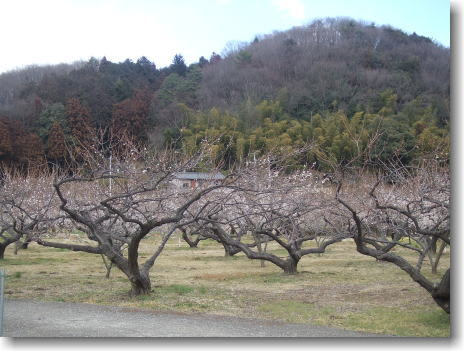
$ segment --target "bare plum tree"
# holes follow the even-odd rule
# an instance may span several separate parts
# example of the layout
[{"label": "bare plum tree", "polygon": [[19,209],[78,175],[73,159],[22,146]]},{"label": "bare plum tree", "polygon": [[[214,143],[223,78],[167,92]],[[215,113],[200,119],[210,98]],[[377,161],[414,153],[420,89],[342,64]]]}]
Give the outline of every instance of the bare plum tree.
[{"label": "bare plum tree", "polygon": [[[102,156],[93,166],[71,176],[65,175],[55,179],[53,186],[60,203],[59,208],[74,224],[76,228],[84,232],[92,244],[80,244],[53,242],[39,237],[35,239],[39,245],[54,247],[103,255],[127,276],[131,284],[131,295],[147,294],[151,290],[150,271],[171,236],[177,228],[186,223],[186,211],[196,202],[209,193],[216,191],[226,186],[225,182],[217,183],[207,183],[196,188],[179,188],[171,182],[176,172],[195,168],[203,158],[199,155],[188,159],[183,159],[171,152],[151,153],[130,148],[128,154],[118,160],[113,158],[110,166],[109,161]],[[144,263],[140,262],[139,253],[141,241],[155,230],[164,233],[161,242],[152,249],[152,253]]]},{"label": "bare plum tree", "polygon": [[[322,188],[314,183],[311,172],[305,171],[294,171],[289,175],[283,174],[283,170],[271,169],[268,158],[260,164],[242,171],[241,185],[249,191],[234,194],[226,199],[222,198],[220,202],[210,199],[210,204],[216,207],[216,211],[209,211],[215,215],[201,218],[203,225],[220,241],[226,245],[241,250],[248,258],[268,261],[278,266],[287,274],[297,274],[297,265],[301,258],[306,255],[325,252],[328,246],[351,236],[350,233],[332,230],[336,226],[335,222],[342,219],[333,209],[336,203],[327,188]],[[272,253],[266,252],[265,247],[271,241],[277,244],[287,252],[287,256],[280,257]],[[252,244],[242,241],[249,234],[252,239]]]},{"label": "bare plum tree", "polygon": [[38,232],[45,233],[53,221],[58,219],[58,213],[52,210],[56,203],[50,181],[53,177],[48,173],[28,174],[24,175],[20,173],[12,171],[13,172],[4,172],[3,184],[0,194],[0,258],[4,257],[5,249],[11,244],[16,243],[15,255],[20,247],[31,242],[33,236]]},{"label": "bare plum tree", "polygon": [[[370,256],[382,261],[386,261],[394,264],[404,271],[415,281],[428,292],[439,306],[448,313],[450,312],[450,268],[446,268],[439,281],[433,281],[422,272],[422,265],[424,258],[428,254],[432,256],[433,246],[440,242],[440,248],[430,261],[435,270],[445,245],[450,245],[450,199],[451,193],[449,168],[433,159],[419,162],[416,167],[393,166],[375,180],[370,181],[368,176],[362,182],[355,184],[340,183],[335,197],[351,218],[351,228],[346,226],[345,230],[352,231],[357,250],[361,254]],[[410,250],[416,254],[415,264],[405,250]],[[395,182],[391,181],[393,175]]]}]

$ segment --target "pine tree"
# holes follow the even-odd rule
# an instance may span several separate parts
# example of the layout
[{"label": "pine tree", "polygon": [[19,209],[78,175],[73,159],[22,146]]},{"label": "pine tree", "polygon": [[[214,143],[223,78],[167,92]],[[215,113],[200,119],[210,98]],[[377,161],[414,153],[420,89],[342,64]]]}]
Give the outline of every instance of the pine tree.
[{"label": "pine tree", "polygon": [[181,76],[185,76],[187,72],[187,67],[184,60],[183,56],[179,54],[176,54],[170,67],[171,71],[180,75]]},{"label": "pine tree", "polygon": [[202,68],[208,64],[210,62],[203,56],[202,55],[199,59],[198,63],[201,68]]}]

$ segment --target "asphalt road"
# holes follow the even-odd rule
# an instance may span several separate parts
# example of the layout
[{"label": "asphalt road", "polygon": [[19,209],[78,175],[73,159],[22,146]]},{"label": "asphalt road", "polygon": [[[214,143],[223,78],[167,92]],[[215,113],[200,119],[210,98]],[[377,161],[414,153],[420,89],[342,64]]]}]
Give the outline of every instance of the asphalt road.
[{"label": "asphalt road", "polygon": [[21,300],[6,300],[4,311],[4,336],[9,337],[353,337],[382,336],[344,330],[340,329],[300,324],[290,324],[251,319],[195,314],[163,313],[143,310],[132,310],[124,308],[72,303],[48,302]]}]

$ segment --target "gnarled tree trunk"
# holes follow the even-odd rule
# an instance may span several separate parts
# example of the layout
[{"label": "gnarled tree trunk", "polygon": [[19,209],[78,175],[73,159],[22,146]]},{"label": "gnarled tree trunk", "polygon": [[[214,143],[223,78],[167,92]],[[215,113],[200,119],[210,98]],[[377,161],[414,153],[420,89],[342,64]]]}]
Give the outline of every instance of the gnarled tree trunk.
[{"label": "gnarled tree trunk", "polygon": [[233,256],[241,251],[240,249],[231,245],[226,244],[228,243],[219,242],[223,245],[225,252],[224,256],[226,257],[230,257]]},{"label": "gnarled tree trunk", "polygon": [[0,232],[0,259],[4,259],[4,255],[7,247],[11,244],[16,242],[17,243],[20,237],[20,235],[16,233],[14,234],[9,233],[9,235],[4,235],[7,231],[4,227]]},{"label": "gnarled tree trunk", "polygon": [[0,259],[4,259],[4,254],[7,246],[5,245],[0,245]]},{"label": "gnarled tree trunk", "polygon": [[181,228],[180,230],[182,231],[182,238],[190,247],[191,248],[198,248],[198,246],[197,246],[201,239],[200,239],[199,235],[194,239],[192,240],[187,233],[185,229]]},{"label": "gnarled tree trunk", "polygon": [[296,260],[292,258],[288,258],[285,262],[285,264],[281,267],[284,271],[285,274],[291,274],[289,275],[297,274],[297,266],[299,261]]},{"label": "gnarled tree trunk", "polygon": [[448,269],[442,278],[439,285],[436,287],[432,293],[432,296],[435,301],[443,310],[449,314],[450,312],[450,269]]},{"label": "gnarled tree trunk", "polygon": [[140,273],[141,274],[136,274],[132,275],[129,277],[131,284],[131,288],[130,295],[132,296],[145,295],[150,293],[151,291],[151,283],[148,274]]}]

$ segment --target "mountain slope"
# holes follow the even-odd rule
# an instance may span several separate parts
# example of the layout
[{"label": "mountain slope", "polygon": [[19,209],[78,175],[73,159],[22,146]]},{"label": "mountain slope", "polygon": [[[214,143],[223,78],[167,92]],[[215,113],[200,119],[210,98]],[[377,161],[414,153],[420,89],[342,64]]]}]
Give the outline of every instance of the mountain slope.
[{"label": "mountain slope", "polygon": [[280,99],[292,116],[304,118],[309,114],[340,107],[350,116],[357,110],[376,111],[379,93],[388,89],[397,94],[399,107],[417,98],[421,98],[438,110],[440,122],[445,123],[449,118],[450,58],[450,50],[433,43],[430,39],[413,34],[408,35],[396,29],[363,24],[349,19],[327,19],[316,21],[306,26],[264,36],[229,53],[227,57],[215,65],[208,65],[203,71],[203,80],[200,93],[203,108],[220,107],[236,111],[244,101],[259,102],[264,99]]},{"label": "mountain slope", "polygon": [[[253,152],[265,153],[277,148],[289,150],[308,142],[314,142],[340,162],[353,156],[361,141],[363,145],[381,129],[377,156],[384,160],[401,155],[406,163],[421,154],[439,151],[447,155],[449,148],[448,124],[450,117],[450,50],[414,33],[409,35],[388,26],[380,27],[343,18],[333,19],[316,20],[309,25],[261,36],[251,42],[237,45],[222,57],[214,53],[209,60],[202,57],[188,68],[180,54],[176,55],[171,66],[159,69],[144,57],[136,61],[111,62],[104,58],[67,65],[28,68],[0,75],[0,133],[3,137],[0,147],[0,162],[27,165],[29,157],[60,163],[50,145],[76,142],[77,130],[110,129],[156,146],[171,143],[187,152],[195,150],[204,138],[212,138],[217,141],[216,162],[230,165]],[[49,140],[52,128],[62,140]],[[86,121],[84,127],[74,126],[73,121]],[[312,156],[300,162],[313,162]],[[25,146],[17,147],[20,138]]]}]

